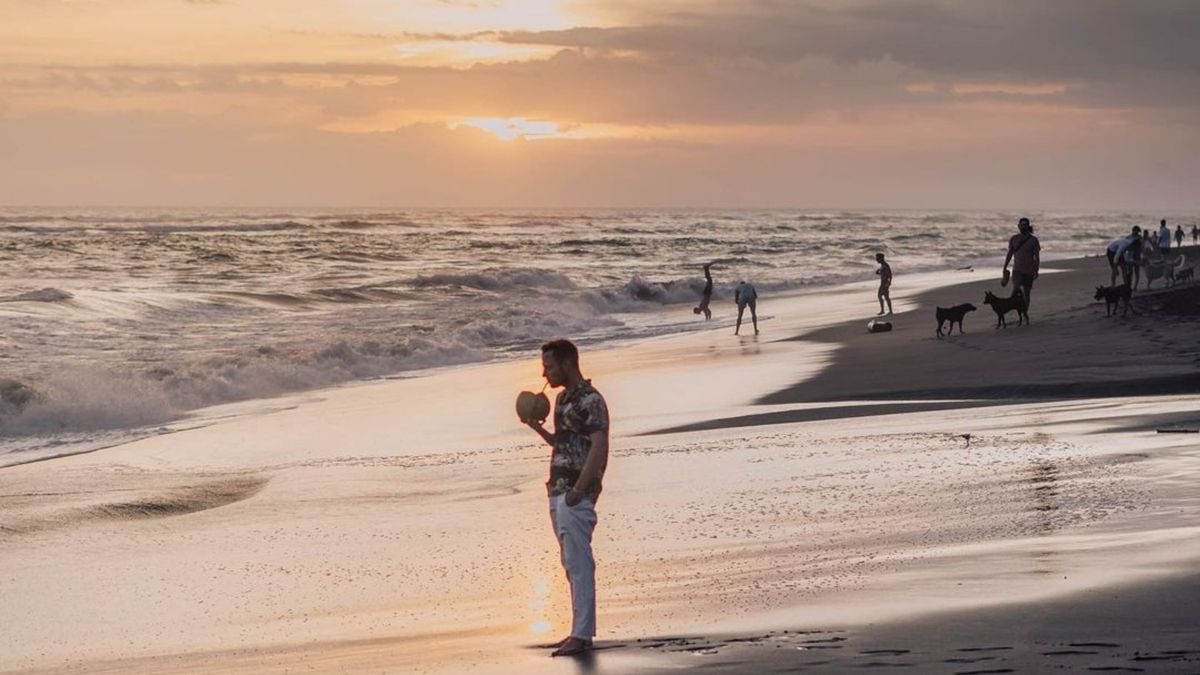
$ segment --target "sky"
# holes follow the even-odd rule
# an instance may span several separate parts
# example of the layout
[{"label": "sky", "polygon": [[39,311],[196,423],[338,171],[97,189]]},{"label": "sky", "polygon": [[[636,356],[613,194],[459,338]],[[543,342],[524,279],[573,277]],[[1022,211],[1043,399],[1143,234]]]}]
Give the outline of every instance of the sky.
[{"label": "sky", "polygon": [[1200,210],[1200,2],[1185,0],[250,0],[0,0],[0,205],[463,207],[637,207]]}]

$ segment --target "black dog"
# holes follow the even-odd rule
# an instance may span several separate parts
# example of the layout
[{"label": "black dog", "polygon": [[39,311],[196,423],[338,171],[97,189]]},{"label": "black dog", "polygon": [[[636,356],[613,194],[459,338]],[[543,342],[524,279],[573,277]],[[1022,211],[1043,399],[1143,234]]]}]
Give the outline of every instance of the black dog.
[{"label": "black dog", "polygon": [[966,303],[947,308],[936,307],[936,317],[938,324],[936,335],[941,338],[944,335],[943,330],[943,324],[948,321],[949,323],[949,334],[952,334],[953,326],[957,321],[960,329],[960,334],[964,333],[962,324],[965,314],[968,312],[977,310],[975,306],[969,303]]},{"label": "black dog", "polygon": [[1121,316],[1125,316],[1129,310],[1131,297],[1131,289],[1129,285],[1125,284],[1122,285],[1109,287],[1097,286],[1094,298],[1096,301],[1103,299],[1106,303],[1106,317],[1114,315],[1118,306],[1124,301],[1124,309]]},{"label": "black dog", "polygon": [[1194,280],[1194,268],[1186,268],[1175,273],[1175,283],[1186,282],[1190,282]]},{"label": "black dog", "polygon": [[984,304],[991,305],[997,316],[996,328],[1007,327],[1007,323],[1005,319],[1005,314],[1016,309],[1018,315],[1018,326],[1029,322],[1027,311],[1028,306],[1023,295],[1018,292],[1007,298],[1000,298],[986,290]]}]

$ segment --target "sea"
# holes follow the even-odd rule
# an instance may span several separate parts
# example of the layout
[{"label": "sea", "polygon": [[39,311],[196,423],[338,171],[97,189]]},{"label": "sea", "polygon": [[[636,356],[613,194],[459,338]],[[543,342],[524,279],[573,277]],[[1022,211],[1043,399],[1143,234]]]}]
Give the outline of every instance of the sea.
[{"label": "sea", "polygon": [[473,210],[0,208],[0,466],[105,446],[164,430],[213,406],[464,364],[531,355],[548,337],[565,336],[589,346],[714,327],[691,312],[704,283],[700,264],[713,261],[714,308],[731,301],[732,290],[742,279],[755,284],[766,315],[773,295],[873,278],[875,252],[886,253],[902,292],[904,274],[998,261],[1022,214],[1032,218],[1046,258],[1102,253],[1107,242],[1137,224],[1190,221],[1192,214],[750,210]]}]

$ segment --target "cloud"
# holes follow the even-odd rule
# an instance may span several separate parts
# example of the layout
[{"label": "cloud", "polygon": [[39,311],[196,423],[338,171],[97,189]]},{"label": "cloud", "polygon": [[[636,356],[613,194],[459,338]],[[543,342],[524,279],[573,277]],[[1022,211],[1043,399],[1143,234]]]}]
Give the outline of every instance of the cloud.
[{"label": "cloud", "polygon": [[698,58],[745,57],[773,63],[803,60],[817,55],[853,63],[887,58],[918,69],[959,74],[1002,73],[1035,77],[1088,77],[1107,74],[1111,68],[1200,73],[1200,50],[1194,37],[1200,34],[1200,6],[1189,0],[1057,0],[1053,3],[1036,0],[907,0],[842,0],[838,2],[747,0],[737,3],[687,3],[688,11],[643,11],[638,24],[604,28],[580,27],[556,31],[502,33],[498,38],[513,42],[635,51]]},{"label": "cloud", "polygon": [[[1058,197],[1070,204],[1187,201],[1179,173],[1196,174],[1200,116],[1200,5],[1194,2],[1090,0],[814,0],[602,2],[606,22],[556,30],[406,31],[401,24],[348,24],[338,33],[299,23],[271,32],[287,49],[235,52],[233,61],[35,62],[0,64],[0,89],[9,105],[0,120],[5,147],[26,148],[22,154],[0,158],[0,202],[20,194],[138,201],[143,186],[178,203],[320,203],[533,204],[863,204],[933,206],[996,204],[998,185],[1009,196],[1052,206],[1054,186],[1070,183]],[[407,65],[399,48],[415,42],[479,43],[546,48],[550,56],[469,65]],[[524,118],[579,131],[584,140],[500,143],[478,130],[446,126],[471,118]],[[78,149],[98,147],[131,163],[112,172]],[[312,62],[285,60],[307,41],[312,41]],[[58,150],[37,155],[37,145]]]}]

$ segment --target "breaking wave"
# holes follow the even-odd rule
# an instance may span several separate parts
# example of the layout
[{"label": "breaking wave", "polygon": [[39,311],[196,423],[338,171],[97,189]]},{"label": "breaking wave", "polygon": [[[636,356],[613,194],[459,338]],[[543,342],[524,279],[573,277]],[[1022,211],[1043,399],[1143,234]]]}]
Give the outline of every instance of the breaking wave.
[{"label": "breaking wave", "polygon": [[461,287],[489,291],[536,288],[547,289],[570,289],[575,287],[574,283],[566,276],[560,273],[539,269],[519,269],[493,269],[475,273],[444,273],[419,276],[411,280],[410,285],[416,288]]},{"label": "breaking wave", "polygon": [[75,297],[69,292],[51,287],[27,292],[4,298],[0,298],[0,302],[42,302],[49,303],[69,300]]}]

